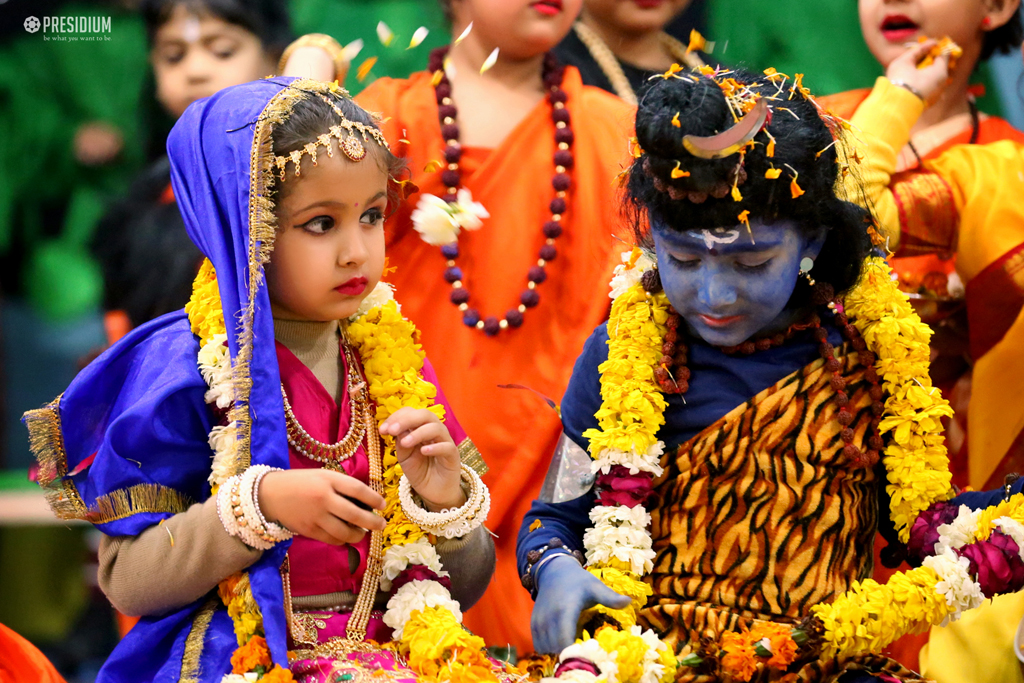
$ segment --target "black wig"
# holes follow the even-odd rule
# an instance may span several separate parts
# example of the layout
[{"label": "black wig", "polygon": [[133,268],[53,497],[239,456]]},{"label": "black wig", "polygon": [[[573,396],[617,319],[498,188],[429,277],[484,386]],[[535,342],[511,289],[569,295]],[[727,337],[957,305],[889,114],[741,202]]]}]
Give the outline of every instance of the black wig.
[{"label": "black wig", "polygon": [[[640,101],[635,121],[639,155],[628,172],[626,205],[639,242],[649,244],[648,224],[655,223],[680,231],[738,227],[743,211],[751,221],[773,222],[790,219],[809,236],[826,229],[826,241],[811,273],[814,279],[831,285],[837,296],[855,285],[871,246],[867,230],[872,219],[866,210],[843,199],[837,191],[841,165],[846,165],[838,124],[824,120],[816,104],[794,80],[737,70],[716,77],[684,72],[655,81]],[[708,137],[732,128],[742,111],[731,109],[720,81],[728,78],[727,87],[737,86],[769,101],[769,119],[745,151],[720,159],[703,159],[689,153],[682,143],[685,135]],[[810,288],[800,281],[790,306],[803,306],[809,302]]]}]

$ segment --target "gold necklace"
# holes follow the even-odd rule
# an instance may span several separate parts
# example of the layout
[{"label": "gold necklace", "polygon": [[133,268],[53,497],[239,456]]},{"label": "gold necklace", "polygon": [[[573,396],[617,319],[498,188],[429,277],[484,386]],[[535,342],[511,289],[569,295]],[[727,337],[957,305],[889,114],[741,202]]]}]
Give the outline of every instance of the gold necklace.
[{"label": "gold necklace", "polygon": [[348,369],[347,375],[347,390],[351,400],[350,425],[344,437],[334,444],[324,443],[313,438],[301,425],[294,414],[283,385],[282,391],[286,421],[286,431],[289,445],[306,458],[322,463],[330,469],[340,469],[340,464],[354,455],[367,432],[367,424],[365,417],[368,412],[369,403],[366,385],[359,373],[354,354],[343,339],[341,345],[345,355]]},{"label": "gold necklace", "polygon": [[[577,21],[572,28],[611,84],[615,92],[621,99],[634,106],[638,103],[637,97],[616,56],[597,32],[582,22]],[[691,68],[697,68],[705,64],[696,53],[688,53],[682,42],[662,31],[659,37],[665,51],[677,62]]]}]

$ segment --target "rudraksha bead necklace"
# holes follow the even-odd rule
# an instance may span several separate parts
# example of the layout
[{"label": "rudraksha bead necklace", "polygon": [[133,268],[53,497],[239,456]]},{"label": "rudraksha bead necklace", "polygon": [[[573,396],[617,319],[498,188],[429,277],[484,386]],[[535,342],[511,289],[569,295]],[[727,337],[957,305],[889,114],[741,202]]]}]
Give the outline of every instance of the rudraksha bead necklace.
[{"label": "rudraksha bead necklace", "polygon": [[[464,324],[482,331],[489,336],[495,336],[502,330],[521,326],[526,309],[537,306],[540,300],[536,287],[547,279],[546,265],[558,256],[554,242],[562,233],[562,220],[567,207],[567,195],[571,185],[570,171],[574,161],[571,149],[574,139],[569,111],[566,105],[568,96],[561,87],[564,69],[550,53],[544,59],[543,82],[552,110],[551,115],[555,125],[555,143],[553,187],[555,196],[550,203],[551,219],[542,225],[545,242],[539,252],[537,263],[529,269],[527,288],[521,293],[519,305],[506,311],[503,317],[489,316],[483,317],[477,309],[470,307],[470,292],[465,286],[463,271],[455,264],[460,254],[457,242],[442,246],[441,250],[446,260],[445,280],[453,287],[449,299],[462,311]],[[430,55],[429,70],[434,73],[435,90],[442,135],[447,145],[444,151],[446,166],[441,178],[446,188],[445,201],[455,203],[461,183],[460,160],[462,154],[456,108],[451,97],[452,87],[445,71],[444,64],[450,47],[446,46],[433,50]]]}]

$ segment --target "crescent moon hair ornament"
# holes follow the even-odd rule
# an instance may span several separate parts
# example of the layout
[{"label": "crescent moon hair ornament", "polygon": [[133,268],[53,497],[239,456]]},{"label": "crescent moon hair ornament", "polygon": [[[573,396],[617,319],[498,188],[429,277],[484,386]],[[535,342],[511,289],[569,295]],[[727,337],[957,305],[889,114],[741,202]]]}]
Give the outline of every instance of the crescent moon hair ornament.
[{"label": "crescent moon hair ornament", "polygon": [[683,136],[683,147],[693,156],[704,159],[722,159],[737,153],[752,140],[764,126],[768,116],[769,110],[767,99],[762,98],[755,104],[753,108],[734,125],[725,131],[716,135],[704,137],[689,135]]}]

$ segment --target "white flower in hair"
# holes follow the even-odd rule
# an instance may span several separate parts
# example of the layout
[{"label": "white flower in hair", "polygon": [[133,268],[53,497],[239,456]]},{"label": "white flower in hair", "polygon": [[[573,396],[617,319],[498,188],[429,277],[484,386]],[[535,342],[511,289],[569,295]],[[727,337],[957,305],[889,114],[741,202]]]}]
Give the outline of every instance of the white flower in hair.
[{"label": "white flower in hair", "polygon": [[463,230],[476,230],[483,226],[482,219],[489,218],[489,213],[481,203],[473,201],[470,191],[465,189],[458,190],[457,201],[450,203],[435,195],[423,194],[411,216],[414,228],[425,242],[437,247],[456,242],[459,234]]},{"label": "white flower in hair", "polygon": [[622,252],[621,258],[623,263],[615,268],[613,272],[613,277],[610,283],[611,290],[609,296],[613,300],[625,292],[631,287],[639,283],[642,277],[643,273],[656,267],[656,262],[645,250],[635,247],[631,251]]}]

